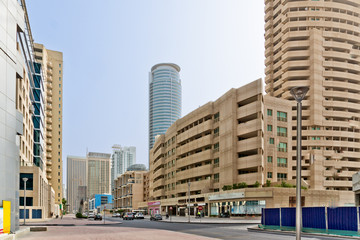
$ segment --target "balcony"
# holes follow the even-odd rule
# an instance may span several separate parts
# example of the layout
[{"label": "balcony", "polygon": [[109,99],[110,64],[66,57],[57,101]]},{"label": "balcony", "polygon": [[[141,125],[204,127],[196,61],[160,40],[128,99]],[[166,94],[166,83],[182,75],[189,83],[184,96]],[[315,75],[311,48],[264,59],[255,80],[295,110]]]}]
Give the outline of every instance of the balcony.
[{"label": "balcony", "polygon": [[178,169],[188,165],[193,164],[207,160],[209,160],[213,158],[212,154],[212,150],[208,149],[199,153],[194,154],[184,158],[178,160],[177,159],[176,166]]},{"label": "balcony", "polygon": [[52,146],[51,145],[47,145],[46,148],[46,149],[48,152],[52,152]]},{"label": "balcony", "polygon": [[51,160],[47,160],[46,163],[47,166],[51,166],[52,165],[52,161]]},{"label": "balcony", "polygon": [[46,170],[46,172],[51,173],[52,172],[52,168],[51,167],[47,167]]},{"label": "balcony", "polygon": [[47,117],[46,120],[46,121],[48,124],[52,124],[52,118],[51,117]]},{"label": "balcony", "polygon": [[49,89],[50,89],[54,88],[52,87],[52,83],[51,82],[47,82],[46,86],[48,90]]},{"label": "balcony", "polygon": [[177,180],[181,180],[195,177],[207,175],[212,175],[212,171],[213,167],[211,164],[207,164],[202,166],[196,167],[186,170],[178,172],[176,178],[177,176]]},{"label": "balcony", "polygon": [[46,125],[46,129],[52,131],[52,125],[48,124]]},{"label": "balcony", "polygon": [[52,90],[48,89],[47,88],[47,92],[46,90],[48,96],[52,96],[53,94],[52,95]]},{"label": "balcony", "polygon": [[48,103],[52,103],[52,97],[50,97],[46,98],[46,99]]},{"label": "balcony", "polygon": [[[210,189],[212,185],[212,181],[211,179],[208,179],[204,180],[191,182],[190,187],[190,191],[201,191],[201,193],[205,193],[209,192],[209,188]],[[176,185],[176,192],[188,192],[188,185],[187,183],[183,183],[185,184]]]}]

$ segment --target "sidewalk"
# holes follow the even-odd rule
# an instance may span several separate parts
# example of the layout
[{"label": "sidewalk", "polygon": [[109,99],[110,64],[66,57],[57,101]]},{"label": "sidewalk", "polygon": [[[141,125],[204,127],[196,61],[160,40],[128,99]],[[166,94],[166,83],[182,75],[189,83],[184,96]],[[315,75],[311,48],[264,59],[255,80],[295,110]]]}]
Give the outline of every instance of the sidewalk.
[{"label": "sidewalk", "polygon": [[85,226],[112,225],[121,224],[121,222],[106,221],[107,219],[111,218],[111,215],[107,215],[104,223],[104,218],[100,221],[98,220],[81,218],[82,219],[76,218],[74,214],[68,214],[64,216],[63,215],[63,219],[59,218],[55,219],[53,219],[50,221],[46,220],[41,222],[36,222],[26,223],[26,226]]},{"label": "sidewalk", "polygon": [[[195,218],[194,216],[190,216],[190,223],[215,224],[258,224],[262,223],[260,217],[235,217],[227,218],[209,217]],[[172,216],[167,219],[164,215],[163,218],[162,222],[184,223],[188,223],[189,221],[188,217],[178,216]]]},{"label": "sidewalk", "polygon": [[[104,227],[103,222],[85,219],[76,219],[74,215],[67,215],[62,219],[56,219],[50,222],[43,222],[43,224],[54,224],[47,227],[47,231],[39,232],[31,232],[23,236],[18,237],[15,239],[38,240],[62,240],[66,239],[87,240],[93,240],[104,239],[109,240],[128,239],[151,240],[188,239],[195,240],[210,240],[215,238],[210,238],[191,234],[158,229],[123,227],[119,228],[118,222],[114,222],[106,221],[106,225]],[[97,226],[93,227],[95,223]],[[65,226],[72,226],[70,227],[63,227]],[[108,218],[111,218],[110,214]]]}]

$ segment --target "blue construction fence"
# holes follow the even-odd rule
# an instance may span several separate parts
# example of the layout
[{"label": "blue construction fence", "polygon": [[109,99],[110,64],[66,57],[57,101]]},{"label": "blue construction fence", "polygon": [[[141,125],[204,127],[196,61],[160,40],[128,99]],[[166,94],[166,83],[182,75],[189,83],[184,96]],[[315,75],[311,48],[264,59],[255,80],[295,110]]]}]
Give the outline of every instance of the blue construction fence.
[{"label": "blue construction fence", "polygon": [[[302,228],[309,228],[333,230],[358,231],[359,220],[360,216],[358,207],[302,207]],[[265,226],[268,225],[283,227],[295,227],[296,221],[296,208],[286,207],[288,208],[263,208],[262,211],[261,224]]]}]

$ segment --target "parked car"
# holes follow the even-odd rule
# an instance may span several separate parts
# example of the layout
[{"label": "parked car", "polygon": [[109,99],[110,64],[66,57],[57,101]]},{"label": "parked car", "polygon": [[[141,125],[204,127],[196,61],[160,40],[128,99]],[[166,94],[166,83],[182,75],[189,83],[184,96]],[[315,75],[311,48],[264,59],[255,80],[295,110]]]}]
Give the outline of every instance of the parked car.
[{"label": "parked car", "polygon": [[95,214],[93,213],[89,213],[88,218],[94,218],[95,216]]},{"label": "parked car", "polygon": [[155,221],[162,220],[162,216],[159,214],[154,214],[156,215],[152,215],[150,218],[151,221]]},{"label": "parked car", "polygon": [[134,218],[134,217],[133,213],[129,212],[127,213],[123,216],[124,221],[125,220],[133,220]]},{"label": "parked car", "polygon": [[102,220],[102,216],[100,214],[96,214],[98,215],[95,215],[94,220],[100,220],[101,221]]},{"label": "parked car", "polygon": [[143,214],[139,212],[139,214],[138,212],[135,216],[136,219],[144,219],[144,215]]},{"label": "parked car", "polygon": [[229,212],[225,212],[223,213],[222,213],[218,216],[221,218],[230,218],[230,213]]}]

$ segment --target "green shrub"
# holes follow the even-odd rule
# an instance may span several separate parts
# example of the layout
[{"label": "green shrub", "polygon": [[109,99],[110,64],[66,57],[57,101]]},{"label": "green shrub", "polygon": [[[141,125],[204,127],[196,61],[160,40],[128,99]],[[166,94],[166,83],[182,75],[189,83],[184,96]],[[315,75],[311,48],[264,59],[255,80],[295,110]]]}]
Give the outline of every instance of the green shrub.
[{"label": "green shrub", "polygon": [[257,180],[254,185],[255,189],[256,188],[260,187],[260,184]]},{"label": "green shrub", "polygon": [[230,190],[233,188],[231,185],[224,185],[222,189],[223,191]]},{"label": "green shrub", "polygon": [[244,182],[242,182],[238,184],[238,188],[247,188],[248,187],[246,183]]},{"label": "green shrub", "polygon": [[266,187],[270,187],[271,185],[271,181],[270,180],[266,180],[265,188]]},{"label": "green shrub", "polygon": [[76,214],[76,218],[83,218],[83,217],[82,213],[78,212]]}]

